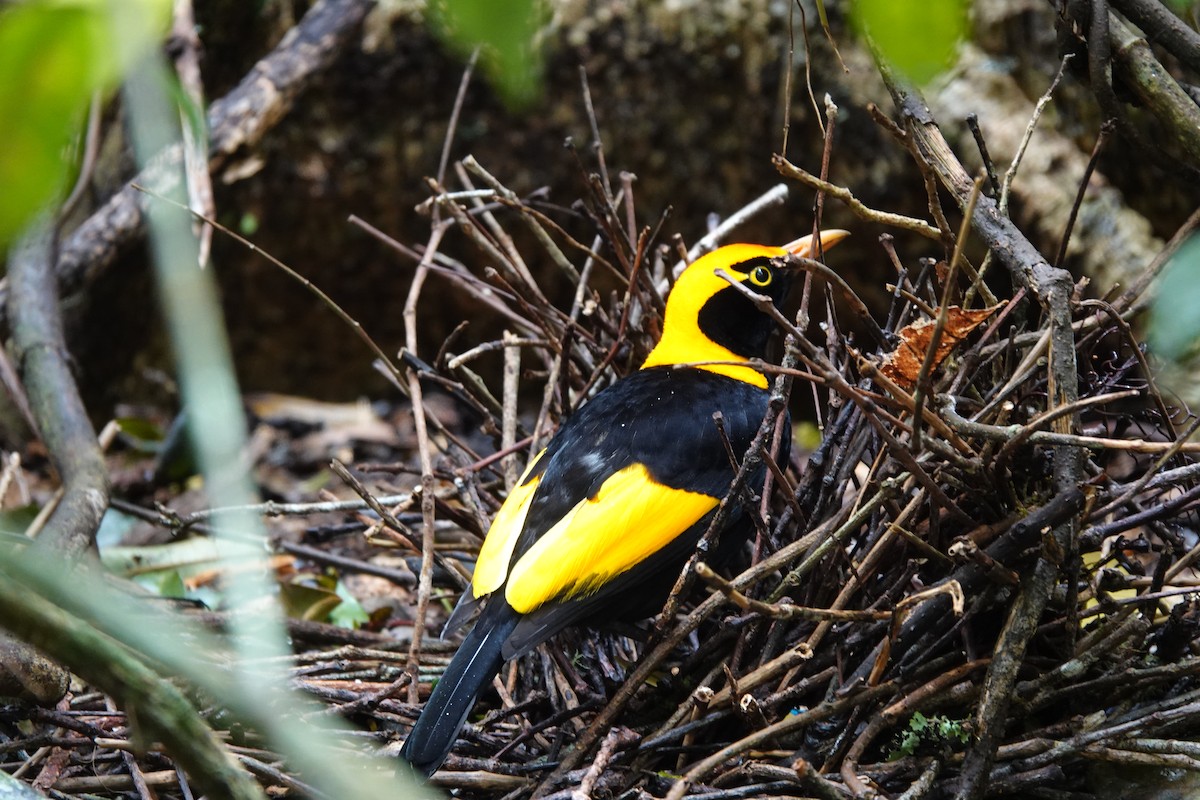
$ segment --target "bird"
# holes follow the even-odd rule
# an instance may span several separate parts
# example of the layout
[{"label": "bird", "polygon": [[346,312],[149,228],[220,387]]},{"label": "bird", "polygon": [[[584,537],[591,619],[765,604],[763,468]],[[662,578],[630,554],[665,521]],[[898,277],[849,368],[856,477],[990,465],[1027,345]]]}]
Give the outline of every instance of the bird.
[{"label": "bird", "polygon": [[[769,408],[769,382],[751,361],[764,358],[775,323],[730,281],[781,304],[791,283],[788,255],[810,256],[843,240],[848,232],[828,229],[783,246],[729,244],[700,257],[683,270],[667,297],[661,337],[640,368],[599,392],[564,421],[547,445],[532,458],[494,517],[480,549],[471,582],[448,621],[443,636],[461,626],[481,605],[483,609],[441,676],[401,748],[400,757],[427,778],[443,764],[479,695],[508,659],[524,654],[570,625],[620,619],[641,619],[659,611],[736,475],[725,442],[739,455],[747,451]],[[722,549],[742,543],[753,528],[749,512],[734,504],[722,536]],[[715,411],[722,415],[722,431],[714,421]]]}]

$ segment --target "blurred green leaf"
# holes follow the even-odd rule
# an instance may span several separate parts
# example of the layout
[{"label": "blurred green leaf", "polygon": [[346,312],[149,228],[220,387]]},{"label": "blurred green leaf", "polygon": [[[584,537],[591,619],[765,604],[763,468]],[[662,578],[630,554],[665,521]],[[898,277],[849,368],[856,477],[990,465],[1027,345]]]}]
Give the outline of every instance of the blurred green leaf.
[{"label": "blurred green leaf", "polygon": [[39,506],[32,504],[24,506],[0,510],[0,532],[23,537],[24,533],[33,522],[40,510]]},{"label": "blurred green leaf", "polygon": [[815,449],[820,446],[822,439],[822,431],[814,422],[803,420],[794,424],[793,429],[793,441],[798,448],[804,451],[810,451]]},{"label": "blurred green leaf", "polygon": [[187,596],[187,591],[181,574],[176,570],[172,570],[163,574],[159,580],[157,589],[160,596],[170,598],[183,598]]},{"label": "blurred green leaf", "polygon": [[430,5],[430,18],[435,30],[451,47],[465,57],[479,47],[483,69],[508,103],[519,106],[530,102],[537,96],[540,86],[542,63],[535,41],[544,9],[540,0],[437,0]]},{"label": "blurred green leaf", "polygon": [[340,580],[335,588],[337,594],[343,601],[330,612],[329,621],[337,626],[350,629],[357,629],[372,620],[357,599],[350,592]]},{"label": "blurred green leaf", "polygon": [[259,230],[259,219],[253,212],[245,211],[240,218],[238,224],[238,228],[241,234],[248,237],[252,236]]},{"label": "blurred green leaf", "polygon": [[1179,361],[1194,352],[1200,340],[1200,236],[1193,236],[1181,246],[1164,267],[1155,298],[1151,307],[1148,334],[1149,342],[1159,356],[1170,361]]},{"label": "blurred green leaf", "polygon": [[[65,189],[74,164],[70,152],[92,93],[110,90],[124,73],[164,33],[171,9],[170,0],[75,0],[34,0],[0,9],[0,138],[5,150],[0,165],[0,245],[9,242],[32,215]],[[120,5],[121,27],[118,36],[113,11]]]},{"label": "blurred green leaf", "polygon": [[855,27],[862,33],[871,37],[884,59],[917,84],[924,84],[953,64],[958,43],[967,33],[969,0],[854,0],[851,12]]}]

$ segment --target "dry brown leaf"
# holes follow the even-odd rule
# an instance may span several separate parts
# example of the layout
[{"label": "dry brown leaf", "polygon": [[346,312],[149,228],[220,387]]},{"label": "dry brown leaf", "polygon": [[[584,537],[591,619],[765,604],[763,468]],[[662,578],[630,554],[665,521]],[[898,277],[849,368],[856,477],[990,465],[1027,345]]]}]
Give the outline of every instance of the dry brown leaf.
[{"label": "dry brown leaf", "polygon": [[[894,351],[886,356],[881,366],[881,371],[897,384],[907,390],[911,390],[915,387],[925,355],[929,347],[935,326],[935,319],[925,319],[910,324],[899,332],[901,341]],[[931,368],[936,370],[952,349],[972,331],[1005,304],[1001,303],[988,308],[973,310],[965,310],[958,306],[948,306],[947,317]]]}]

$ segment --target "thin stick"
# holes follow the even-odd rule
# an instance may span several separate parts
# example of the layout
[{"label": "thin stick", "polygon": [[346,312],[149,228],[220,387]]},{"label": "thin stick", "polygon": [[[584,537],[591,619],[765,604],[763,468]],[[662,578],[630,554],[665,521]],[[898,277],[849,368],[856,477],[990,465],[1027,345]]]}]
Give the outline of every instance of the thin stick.
[{"label": "thin stick", "polygon": [[1000,188],[995,168],[979,125],[978,115],[973,112],[966,115],[966,122],[979,150],[990,188],[993,194],[999,194]]},{"label": "thin stick", "polygon": [[1007,215],[1011,184],[1015,178],[1020,164],[1042,113],[1050,101],[1054,92],[1062,78],[1068,65],[1075,54],[1069,53],[1064,56],[1059,68],[1050,86],[1038,101],[1009,167],[1005,174],[998,198],[997,205],[1001,214]]},{"label": "thin stick", "polygon": [[686,261],[681,260],[675,265],[674,272],[676,276],[690,263],[705,253],[715,249],[718,243],[726,239],[730,233],[744,225],[751,219],[767,209],[780,205],[788,198],[788,185],[780,183],[773,186],[761,195],[726,218],[716,227],[700,239],[688,250]]},{"label": "thin stick", "polygon": [[966,419],[956,413],[952,404],[946,404],[941,409],[943,417],[950,426],[963,434],[980,437],[995,441],[1007,442],[1017,435],[1023,435],[1030,444],[1040,444],[1076,447],[1099,452],[1108,450],[1135,453],[1159,454],[1167,452],[1200,453],[1200,442],[1153,442],[1142,439],[1117,439],[1074,434],[1067,434],[1050,431],[1027,431],[1024,425],[993,426]]},{"label": "thin stick", "polygon": [[476,64],[480,53],[480,48],[476,47],[471,53],[463,72],[447,126],[447,133],[444,138],[436,178],[437,184],[445,185],[445,177],[455,132],[457,131],[459,118]]},{"label": "thin stick", "polygon": [[929,380],[943,332],[948,319],[950,303],[957,276],[958,267],[970,228],[971,219],[982,188],[983,178],[979,176],[975,181],[964,211],[962,222],[956,241],[954,251],[945,281],[940,305],[931,336],[918,374],[913,399],[915,410],[913,419],[912,446],[914,452],[921,452],[921,411],[930,388]]},{"label": "thin stick", "polygon": [[581,63],[579,70],[581,89],[585,110],[592,136],[592,147],[597,159],[600,181],[609,209],[614,209],[615,205],[605,159],[603,143],[599,130],[598,123],[590,91],[586,69]]},{"label": "thin stick", "polygon": [[940,241],[942,237],[941,231],[922,220],[894,213],[877,211],[868,207],[856,198],[850,190],[825,181],[796,166],[780,155],[776,155],[771,159],[778,172],[786,177],[792,178],[813,189],[822,191],[842,202],[855,215],[869,222],[898,228],[912,232],[927,238]]},{"label": "thin stick", "polygon": [[[432,465],[432,447],[429,437],[421,385],[415,370],[409,369],[407,375],[408,392],[412,402],[421,471],[421,509],[423,525],[421,547],[422,559],[418,582],[418,598],[412,626],[412,636],[406,668],[410,676],[409,701],[416,704],[419,700],[419,672],[421,643],[425,631],[426,615],[432,592],[432,578],[435,553],[435,505],[434,501],[435,481]],[[403,311],[406,337],[406,349],[417,354],[417,305],[422,287],[429,271],[429,264],[446,229],[445,225],[434,225],[423,258],[418,265]]]},{"label": "thin stick", "polygon": [[1115,127],[1115,121],[1109,120],[1101,125],[1098,135],[1082,177],[1061,238],[1054,265],[1061,267],[1065,259],[1069,241],[1091,177],[1097,164],[1100,155],[1108,139]]},{"label": "thin stick", "polygon": [[[512,449],[517,437],[517,404],[521,366],[520,347],[507,345],[517,338],[505,330],[503,337],[506,344],[504,351],[503,386],[503,409],[501,445],[503,449]],[[508,455],[503,462],[503,469],[506,487],[511,490],[518,479],[520,467],[516,458]]]}]

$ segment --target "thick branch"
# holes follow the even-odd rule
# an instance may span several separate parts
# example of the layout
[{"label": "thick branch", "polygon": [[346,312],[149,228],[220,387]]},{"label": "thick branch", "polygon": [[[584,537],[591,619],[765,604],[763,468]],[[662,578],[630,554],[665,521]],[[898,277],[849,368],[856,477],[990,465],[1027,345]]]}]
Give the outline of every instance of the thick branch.
[{"label": "thick branch", "polygon": [[1144,32],[1150,40],[1161,45],[1173,55],[1193,69],[1200,71],[1200,34],[1189,27],[1186,23],[1157,0],[1111,0],[1112,4],[1127,18]]},{"label": "thick branch", "polygon": [[[1131,29],[1115,16],[1109,15],[1109,40],[1118,74],[1130,85],[1139,99],[1155,116],[1178,144],[1192,167],[1200,167],[1200,109],[1157,59],[1145,39],[1136,35]],[[1200,58],[1200,53],[1192,50],[1193,58]]]},{"label": "thick branch", "polygon": [[[15,355],[37,427],[62,483],[63,494],[41,532],[36,545],[65,559],[77,559],[92,543],[109,500],[109,482],[103,456],[72,375],[61,322],[56,283],[51,267],[54,251],[52,224],[46,213],[23,236],[11,254],[8,273],[11,289],[9,299]],[[66,672],[26,644],[0,634],[0,688],[7,693],[23,693],[41,702],[55,703],[67,690],[69,680]]]},{"label": "thick branch", "polygon": [[68,558],[76,558],[89,547],[108,504],[109,490],[107,472],[94,429],[87,414],[72,374],[59,309],[57,286],[50,266],[54,252],[51,222],[45,216],[29,230],[15,248],[9,264],[10,291],[8,301],[16,359],[42,439],[62,482],[63,496],[37,540],[39,546],[52,548]]},{"label": "thick branch", "polygon": [[[948,144],[923,98],[912,88],[903,84],[885,67],[880,67],[887,84],[921,155],[933,168],[940,181],[956,200],[960,208],[965,208],[974,182]],[[982,195],[977,201],[972,219],[973,228],[1013,275],[1018,284],[1030,290],[1040,299],[1062,270],[1055,270],[1008,218],[1001,214],[994,199]]]}]

